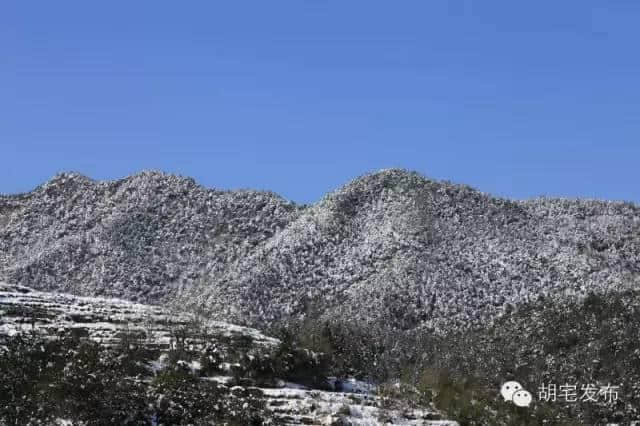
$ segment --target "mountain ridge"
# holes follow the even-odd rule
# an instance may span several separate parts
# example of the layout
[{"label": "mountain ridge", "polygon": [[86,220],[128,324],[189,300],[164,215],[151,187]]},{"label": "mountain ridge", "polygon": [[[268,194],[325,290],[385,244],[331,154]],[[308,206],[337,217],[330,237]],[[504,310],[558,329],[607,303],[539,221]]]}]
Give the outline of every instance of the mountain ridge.
[{"label": "mountain ridge", "polygon": [[173,304],[204,310],[216,318],[263,328],[293,318],[316,316],[324,318],[346,317],[363,322],[385,323],[398,329],[465,327],[485,323],[520,305],[544,296],[580,298],[589,293],[635,287],[640,273],[640,208],[633,203],[590,200],[546,199],[515,201],[482,193],[468,186],[427,179],[417,173],[399,169],[388,169],[364,175],[329,193],[312,205],[299,205],[269,191],[223,191],[200,186],[193,179],[149,170],[115,181],[95,181],[76,173],[61,174],[29,193],[0,198],[0,279],[45,290],[63,291],[81,295],[117,297],[148,303]]},{"label": "mountain ridge", "polygon": [[199,183],[195,178],[176,173],[166,172],[161,169],[144,169],[140,171],[123,177],[107,179],[95,179],[79,171],[60,171],[44,182],[27,191],[14,193],[0,193],[0,198],[12,198],[30,195],[42,188],[52,184],[74,182],[83,182],[93,184],[113,184],[148,177],[159,179],[175,179],[191,183],[200,188],[205,190],[223,192],[255,192],[272,194],[290,203],[300,206],[314,205],[320,202],[329,195],[363,181],[396,175],[404,175],[411,176],[428,181],[435,184],[448,185],[467,188],[481,195],[495,199],[509,201],[517,203],[529,203],[543,200],[556,201],[579,202],[589,203],[591,202],[612,204],[633,205],[637,206],[640,204],[630,200],[583,197],[555,196],[541,196],[519,199],[496,195],[467,184],[443,179],[429,178],[416,171],[397,167],[391,167],[368,172],[355,177],[344,184],[322,196],[314,202],[308,203],[303,203],[288,199],[275,191],[246,188],[225,188],[209,187]]}]

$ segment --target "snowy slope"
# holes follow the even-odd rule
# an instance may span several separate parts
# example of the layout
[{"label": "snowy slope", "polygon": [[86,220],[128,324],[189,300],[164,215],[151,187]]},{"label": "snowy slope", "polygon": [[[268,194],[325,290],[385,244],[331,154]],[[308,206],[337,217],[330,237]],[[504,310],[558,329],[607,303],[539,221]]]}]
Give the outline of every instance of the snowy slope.
[{"label": "snowy slope", "polygon": [[[17,333],[34,331],[47,335],[54,336],[64,331],[75,330],[78,334],[108,346],[120,343],[123,333],[145,332],[144,340],[149,346],[166,349],[170,346],[173,332],[181,327],[185,327],[199,319],[196,315],[169,311],[156,306],[139,304],[123,300],[92,297],[81,297],[68,294],[44,292],[21,286],[0,283],[0,335],[13,335]],[[250,337],[253,343],[269,346],[278,344],[278,340],[268,337],[256,330],[216,321],[206,321],[206,327],[211,336],[235,338]]]},{"label": "snowy slope", "polygon": [[[174,343],[175,329],[191,324],[195,316],[191,314],[172,312],[157,307],[120,300],[43,292],[20,286],[0,283],[0,340],[21,333],[38,333],[54,337],[64,331],[72,331],[82,338],[89,338],[111,348],[122,343],[124,336],[144,332],[145,336],[138,341],[147,347],[167,351]],[[411,425],[454,426],[458,423],[442,420],[441,414],[436,409],[412,407],[400,401],[391,401],[370,393],[358,393],[363,387],[353,386],[354,392],[332,392],[310,389],[295,384],[280,382],[276,388],[260,388],[266,405],[276,418],[289,425],[309,424],[318,425],[348,424],[361,426],[386,424],[388,420],[398,425]],[[216,321],[208,321],[203,324],[207,331],[207,342],[214,341],[221,345],[232,345],[236,342],[251,342],[250,348],[260,347],[269,348],[279,344],[279,340],[266,336],[257,330]],[[223,384],[233,382],[233,376],[220,375],[201,378]],[[151,366],[154,371],[166,366],[167,355],[161,355]],[[190,362],[188,367],[197,372],[201,367],[198,361]],[[203,342],[195,338],[186,341],[187,345],[197,346]]]},{"label": "snowy slope", "polygon": [[76,174],[62,174],[27,194],[0,196],[0,278],[7,282],[80,295],[117,297],[145,303],[173,303],[182,308],[204,310],[219,319],[261,328],[291,316],[302,317],[312,312],[327,318],[346,317],[400,329],[465,327],[484,323],[521,304],[544,296],[578,298],[592,290],[598,292],[636,286],[640,272],[640,208],[634,204],[602,201],[546,199],[514,201],[492,197],[462,185],[434,181],[404,170],[385,170],[358,178],[309,206],[297,206],[272,193],[252,191],[222,191],[203,188],[190,179],[156,172],[145,172],[117,181],[97,182]]}]

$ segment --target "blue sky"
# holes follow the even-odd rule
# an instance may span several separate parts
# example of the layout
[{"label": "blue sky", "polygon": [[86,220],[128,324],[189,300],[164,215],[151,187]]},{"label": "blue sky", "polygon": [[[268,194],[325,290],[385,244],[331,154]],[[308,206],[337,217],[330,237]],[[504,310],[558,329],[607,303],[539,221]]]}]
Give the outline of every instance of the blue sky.
[{"label": "blue sky", "polygon": [[378,168],[405,167],[435,178],[469,184],[485,192],[516,198],[540,196],[591,197],[640,201],[640,53],[640,3],[633,1],[538,1],[534,2],[456,1],[191,1],[187,2],[129,1],[92,2],[59,0],[54,2],[6,1],[0,9],[0,194],[27,191],[60,171],[75,170],[99,179],[121,177],[145,169],[158,169],[190,176],[209,187],[271,189],[294,201],[310,202],[354,177]]}]

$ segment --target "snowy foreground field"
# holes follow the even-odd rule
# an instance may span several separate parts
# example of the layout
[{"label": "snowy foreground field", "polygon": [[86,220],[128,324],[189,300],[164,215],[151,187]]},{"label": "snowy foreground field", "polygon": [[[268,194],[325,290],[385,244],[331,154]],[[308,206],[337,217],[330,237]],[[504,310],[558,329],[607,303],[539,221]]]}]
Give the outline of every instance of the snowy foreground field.
[{"label": "snowy foreground field", "polygon": [[[96,342],[102,347],[118,350],[124,347],[142,347],[154,356],[142,362],[148,373],[136,376],[140,382],[151,382],[165,371],[181,367],[202,382],[208,382],[234,392],[247,389],[256,391],[264,407],[263,424],[356,425],[376,425],[385,424],[454,426],[456,422],[444,420],[439,412],[431,407],[423,407],[377,394],[376,386],[347,378],[326,378],[327,386],[322,389],[289,381],[283,378],[252,374],[242,363],[251,363],[278,350],[281,342],[253,329],[220,322],[203,322],[193,315],[166,311],[160,307],[138,304],[120,300],[47,293],[25,287],[0,283],[0,335],[3,351],[7,351],[7,342],[20,336],[39,336],[47,340],[59,339],[63,336]],[[60,424],[84,424],[80,421],[60,417],[55,420]],[[147,424],[160,424],[158,415],[150,411]],[[182,347],[185,359],[175,359],[175,354]],[[189,333],[193,328],[197,324],[197,332]],[[211,400],[212,407],[219,402]]]}]

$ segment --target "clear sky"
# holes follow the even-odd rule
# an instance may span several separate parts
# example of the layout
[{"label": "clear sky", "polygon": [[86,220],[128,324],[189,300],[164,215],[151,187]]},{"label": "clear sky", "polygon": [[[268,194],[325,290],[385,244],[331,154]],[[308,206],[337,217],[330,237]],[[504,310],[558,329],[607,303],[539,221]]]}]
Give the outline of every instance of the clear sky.
[{"label": "clear sky", "polygon": [[356,176],[379,168],[404,167],[431,177],[469,184],[483,191],[517,199],[542,195],[619,199],[640,202],[640,4],[637,0],[443,1],[314,0],[270,1],[27,1],[4,1],[0,7],[0,194],[27,191],[60,171],[74,170],[98,179],[117,178],[145,169],[158,169],[190,176],[209,187],[271,189],[294,201],[310,202]]}]

